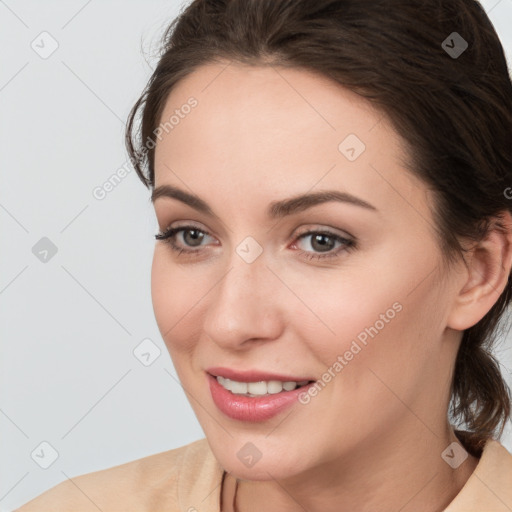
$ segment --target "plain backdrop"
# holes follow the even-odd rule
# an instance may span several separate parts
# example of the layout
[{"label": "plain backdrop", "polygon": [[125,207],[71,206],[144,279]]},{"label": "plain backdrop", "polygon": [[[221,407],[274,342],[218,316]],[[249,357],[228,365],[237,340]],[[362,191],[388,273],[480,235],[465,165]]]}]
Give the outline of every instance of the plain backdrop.
[{"label": "plain backdrop", "polygon": [[[123,142],[124,126],[129,110],[141,92],[155,64],[159,38],[170,21],[180,12],[181,1],[72,0],[58,1],[0,0],[0,127],[2,184],[0,188],[1,262],[0,283],[0,511],[10,511],[68,477],[101,469],[180,446],[205,436],[179,383],[155,322],[150,295],[150,267],[157,226],[147,191],[132,170],[101,200],[93,193],[122,167],[129,168]],[[512,63],[512,0],[491,0],[483,1]],[[496,352],[508,382],[512,385],[512,339],[504,336]],[[147,365],[134,354],[150,350],[152,363]],[[512,433],[509,425],[503,444],[512,451]]]}]

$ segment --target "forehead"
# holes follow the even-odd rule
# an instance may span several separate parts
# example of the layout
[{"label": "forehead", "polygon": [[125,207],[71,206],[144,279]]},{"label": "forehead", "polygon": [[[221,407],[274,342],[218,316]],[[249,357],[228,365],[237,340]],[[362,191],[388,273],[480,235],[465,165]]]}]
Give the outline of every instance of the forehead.
[{"label": "forehead", "polygon": [[[323,150],[337,148],[339,139],[350,133],[357,134],[360,139],[368,138],[367,134],[379,123],[384,123],[383,115],[374,109],[368,101],[324,76],[302,69],[267,66],[252,66],[231,62],[221,63],[211,63],[200,67],[177,83],[168,98],[160,120],[162,124],[184,108],[192,97],[197,101],[197,105],[182,117],[172,131],[175,152],[179,152],[181,139],[192,135],[218,148],[229,145],[231,141],[245,144],[257,150],[256,142],[269,142],[277,138],[286,140],[287,147],[294,146],[300,148],[304,143],[313,144]],[[321,139],[324,143],[318,146],[319,141],[313,139]]]},{"label": "forehead", "polygon": [[[358,194],[381,209],[397,209],[407,196],[412,199],[426,187],[406,170],[404,164],[406,155],[403,142],[381,111],[377,110],[365,99],[322,75],[302,69],[267,66],[252,66],[226,61],[201,66],[179,82],[168,97],[160,121],[162,125],[174,116],[173,128],[163,132],[155,151],[155,185],[170,183],[180,186],[182,180],[199,195],[209,195],[207,182],[233,193],[243,193],[262,200],[266,197],[298,194],[314,188],[335,188]],[[191,104],[191,98],[196,102],[194,108],[184,107]]]}]

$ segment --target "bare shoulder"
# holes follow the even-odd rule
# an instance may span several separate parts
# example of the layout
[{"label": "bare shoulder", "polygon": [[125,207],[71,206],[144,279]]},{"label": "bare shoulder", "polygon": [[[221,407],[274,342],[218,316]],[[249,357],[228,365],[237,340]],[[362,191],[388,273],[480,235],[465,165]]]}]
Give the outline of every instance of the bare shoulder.
[{"label": "bare shoulder", "polygon": [[202,439],[178,448],[155,454],[105,469],[69,478],[49,489],[14,511],[15,512],[40,512],[44,511],[59,512],[98,512],[98,510],[113,512],[172,510],[177,502],[177,484],[184,457],[199,455],[206,450],[206,440]]}]

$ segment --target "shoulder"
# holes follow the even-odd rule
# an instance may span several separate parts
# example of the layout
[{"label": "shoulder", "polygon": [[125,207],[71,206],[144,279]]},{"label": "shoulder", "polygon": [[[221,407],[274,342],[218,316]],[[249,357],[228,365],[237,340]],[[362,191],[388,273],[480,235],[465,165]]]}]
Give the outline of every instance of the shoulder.
[{"label": "shoulder", "polygon": [[499,441],[491,439],[486,443],[477,466],[460,492],[444,512],[480,512],[484,510],[491,512],[510,512],[512,508],[512,455]]},{"label": "shoulder", "polygon": [[205,471],[211,473],[213,469],[218,470],[206,439],[199,440],[175,449],[155,454],[105,469],[69,478],[46,491],[19,508],[14,512],[40,512],[44,511],[61,512],[67,511],[80,512],[90,512],[94,511],[113,512],[173,510],[178,509],[179,493],[178,485],[187,485],[180,482],[183,473],[189,474],[199,470],[206,465]]}]

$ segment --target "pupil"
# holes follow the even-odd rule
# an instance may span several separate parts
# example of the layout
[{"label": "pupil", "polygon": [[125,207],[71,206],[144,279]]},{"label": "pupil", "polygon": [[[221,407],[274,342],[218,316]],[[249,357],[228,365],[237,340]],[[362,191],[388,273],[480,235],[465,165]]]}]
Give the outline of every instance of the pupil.
[{"label": "pupil", "polygon": [[[314,244],[320,240],[323,239],[329,239],[331,238],[327,235],[319,234],[314,237],[314,240],[312,245],[314,248]],[[332,243],[331,241],[331,244],[320,243],[320,249],[325,249],[327,246],[327,250],[331,249]]]},{"label": "pupil", "polygon": [[[196,245],[200,245],[201,239],[202,241],[203,234],[201,234],[199,230],[196,229],[186,230],[185,237],[187,234],[194,233],[194,234],[191,239],[196,242],[200,242]],[[193,243],[189,245],[194,245],[194,243]]]}]

